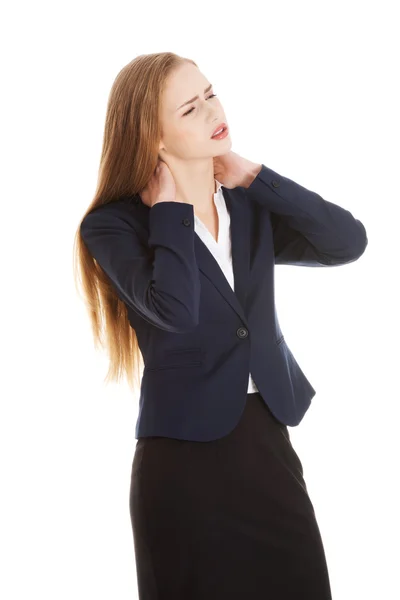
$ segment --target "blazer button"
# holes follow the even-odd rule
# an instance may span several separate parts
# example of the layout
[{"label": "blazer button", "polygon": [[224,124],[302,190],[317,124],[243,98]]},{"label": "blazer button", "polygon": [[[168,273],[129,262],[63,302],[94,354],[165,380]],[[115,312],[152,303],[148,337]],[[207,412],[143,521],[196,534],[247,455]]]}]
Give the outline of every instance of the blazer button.
[{"label": "blazer button", "polygon": [[278,187],[280,186],[280,182],[277,180],[272,180],[272,183],[273,187]]},{"label": "blazer button", "polygon": [[248,335],[248,331],[246,328],[242,327],[241,327],[239,328],[238,328],[236,333],[239,338],[246,338]]},{"label": "blazer button", "polygon": [[190,226],[191,222],[190,219],[184,218],[186,219],[183,219],[182,223],[186,226]]}]

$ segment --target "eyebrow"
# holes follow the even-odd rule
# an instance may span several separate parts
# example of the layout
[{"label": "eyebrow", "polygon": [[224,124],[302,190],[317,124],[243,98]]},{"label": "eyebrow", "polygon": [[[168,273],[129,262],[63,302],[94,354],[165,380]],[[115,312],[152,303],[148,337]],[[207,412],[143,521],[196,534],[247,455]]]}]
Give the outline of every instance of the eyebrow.
[{"label": "eyebrow", "polygon": [[[197,94],[196,96],[184,103],[175,110],[178,110],[184,106],[193,102],[199,98],[199,97]],[[210,84],[204,91],[204,93],[206,93],[212,88],[212,84]]]}]

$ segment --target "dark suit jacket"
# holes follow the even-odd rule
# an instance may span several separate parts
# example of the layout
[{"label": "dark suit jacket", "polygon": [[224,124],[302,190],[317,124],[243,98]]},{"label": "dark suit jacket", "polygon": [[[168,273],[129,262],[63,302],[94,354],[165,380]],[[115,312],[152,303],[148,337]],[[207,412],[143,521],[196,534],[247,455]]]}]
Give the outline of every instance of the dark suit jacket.
[{"label": "dark suit jacket", "polygon": [[362,255],[368,243],[365,227],[350,212],[263,165],[260,172],[248,188],[222,189],[231,220],[232,256],[235,284],[233,291],[214,257],[194,229],[194,206],[176,201],[159,203],[150,208],[142,202],[139,195],[122,198],[92,210],[82,222],[81,233],[86,246],[112,282],[118,295],[126,304],[131,325],[136,331],[145,366],[141,383],[140,402],[135,437],[162,436],[198,441],[209,441],[227,435],[239,421],[246,404],[249,370],[262,397],[278,420],[288,426],[298,426],[316,393],[288,347],[278,321],[274,296],[274,264],[316,267],[331,267],[351,263]]}]

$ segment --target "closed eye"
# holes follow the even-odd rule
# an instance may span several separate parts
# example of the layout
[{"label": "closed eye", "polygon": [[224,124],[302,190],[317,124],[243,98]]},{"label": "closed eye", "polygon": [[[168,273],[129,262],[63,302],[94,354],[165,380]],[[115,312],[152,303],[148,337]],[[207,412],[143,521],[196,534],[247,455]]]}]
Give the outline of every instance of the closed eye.
[{"label": "closed eye", "polygon": [[[185,116],[191,113],[194,109],[194,108],[193,106],[190,110],[183,114],[185,115],[182,116]],[[211,95],[207,98],[207,100],[216,96],[216,94],[213,94]]]}]

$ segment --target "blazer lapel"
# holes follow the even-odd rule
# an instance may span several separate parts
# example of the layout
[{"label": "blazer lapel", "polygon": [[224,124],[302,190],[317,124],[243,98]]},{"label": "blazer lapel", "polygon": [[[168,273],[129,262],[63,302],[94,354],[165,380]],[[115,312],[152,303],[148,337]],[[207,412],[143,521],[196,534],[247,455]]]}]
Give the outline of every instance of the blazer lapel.
[{"label": "blazer lapel", "polygon": [[198,267],[217,289],[225,299],[244,321],[246,321],[245,310],[248,288],[250,265],[250,207],[245,198],[242,198],[230,189],[222,187],[221,189],[230,215],[230,221],[232,252],[232,262],[234,277],[234,291],[231,287],[217,261],[202,239],[195,232],[195,250]]}]

